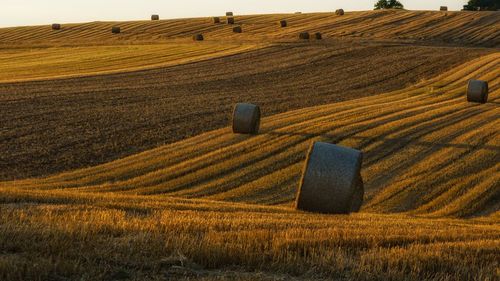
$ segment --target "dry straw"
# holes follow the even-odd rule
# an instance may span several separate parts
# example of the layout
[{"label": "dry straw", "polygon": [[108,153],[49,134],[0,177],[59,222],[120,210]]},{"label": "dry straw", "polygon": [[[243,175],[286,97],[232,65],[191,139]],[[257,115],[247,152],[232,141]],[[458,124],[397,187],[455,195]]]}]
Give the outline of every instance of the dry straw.
[{"label": "dry straw", "polygon": [[306,40],[310,39],[310,35],[309,32],[302,32],[299,34],[299,38],[305,40]]},{"label": "dry straw", "polygon": [[193,40],[196,41],[202,41],[204,40],[204,36],[201,34],[197,34],[193,36]]},{"label": "dry straw", "polygon": [[239,103],[234,107],[233,114],[233,123],[232,127],[233,129],[233,133],[242,134],[256,134],[259,132],[261,113],[260,107],[256,105],[247,103]]},{"label": "dry straw", "polygon": [[337,9],[335,12],[336,15],[341,15],[339,16],[344,15],[344,13],[345,13],[343,9]]},{"label": "dry straw", "polygon": [[322,34],[323,33],[318,32],[316,34],[315,32],[315,37],[318,41],[319,40],[323,39]]},{"label": "dry straw", "polygon": [[488,99],[488,94],[489,90],[488,88],[488,84],[486,81],[476,80],[469,80],[467,88],[467,101],[469,102],[486,103]]},{"label": "dry straw", "polygon": [[446,6],[440,6],[440,11],[448,11],[448,7]]},{"label": "dry straw", "polygon": [[221,21],[219,17],[213,17],[213,23],[215,24],[219,24]]},{"label": "dry straw", "polygon": [[300,210],[322,213],[337,214],[342,214],[359,211],[362,204],[364,192],[363,182],[360,174],[363,156],[362,152],[357,150],[332,144],[320,142],[314,142],[308,153],[299,188],[296,201],[296,208]]},{"label": "dry straw", "polygon": [[237,26],[233,28],[233,32],[236,33],[242,33],[242,27],[241,26]]},{"label": "dry straw", "polygon": [[286,20],[281,20],[280,22],[280,26],[283,28],[288,26],[286,25],[288,25]]},{"label": "dry straw", "polygon": [[235,19],[233,17],[229,17],[228,19],[227,17],[227,23],[230,24],[235,24]]},{"label": "dry straw", "polygon": [[160,15],[152,15],[151,18],[151,20],[155,21],[160,19],[159,16]]},{"label": "dry straw", "polygon": [[121,33],[121,28],[119,27],[112,27],[112,30],[111,30],[113,34],[117,34]]},{"label": "dry straw", "polygon": [[52,23],[52,29],[55,30],[60,30],[61,28],[61,24],[54,23],[53,25]]}]

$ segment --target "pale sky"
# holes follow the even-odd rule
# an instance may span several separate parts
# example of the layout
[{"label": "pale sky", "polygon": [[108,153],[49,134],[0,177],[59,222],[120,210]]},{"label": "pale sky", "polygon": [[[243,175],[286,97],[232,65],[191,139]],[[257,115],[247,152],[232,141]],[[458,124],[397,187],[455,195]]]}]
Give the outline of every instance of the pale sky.
[{"label": "pale sky", "polygon": [[[54,23],[72,23],[93,21],[120,20],[138,20],[150,18],[150,14],[159,14],[162,19],[222,15],[227,11],[232,11],[236,14],[277,13],[286,13],[299,11],[304,12],[321,12],[332,11],[338,8],[342,8],[348,11],[373,9],[375,0],[207,0],[203,1],[195,0],[74,0],[0,0],[0,27],[47,24]],[[404,4],[406,9],[415,10],[437,10],[441,5],[448,6],[449,10],[460,10],[467,0],[399,0]]]}]

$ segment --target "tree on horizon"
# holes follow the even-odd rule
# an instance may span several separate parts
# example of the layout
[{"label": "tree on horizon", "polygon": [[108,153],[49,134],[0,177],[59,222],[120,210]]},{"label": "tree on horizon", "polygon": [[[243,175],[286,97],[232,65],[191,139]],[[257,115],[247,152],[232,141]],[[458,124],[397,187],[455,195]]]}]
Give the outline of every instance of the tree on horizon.
[{"label": "tree on horizon", "polygon": [[498,0],[469,0],[467,5],[463,6],[465,10],[488,10],[495,11],[499,9],[500,9],[500,1]]},{"label": "tree on horizon", "polygon": [[382,9],[403,9],[404,7],[404,6],[400,1],[396,0],[378,0],[375,4],[375,10]]}]

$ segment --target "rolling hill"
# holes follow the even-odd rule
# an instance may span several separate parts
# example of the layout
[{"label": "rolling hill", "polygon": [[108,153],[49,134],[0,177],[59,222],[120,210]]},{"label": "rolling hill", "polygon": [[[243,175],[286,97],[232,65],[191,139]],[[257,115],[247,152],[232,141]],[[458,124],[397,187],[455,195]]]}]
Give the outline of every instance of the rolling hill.
[{"label": "rolling hill", "polygon": [[[62,31],[53,31],[47,26],[0,29],[0,68],[0,104],[0,244],[0,280],[495,280],[499,279],[500,231],[500,112],[498,107],[500,96],[499,12],[433,12],[388,10],[346,13],[342,18],[331,13],[239,16],[235,20],[243,26],[244,34],[233,34],[226,25],[213,25],[209,19],[187,19],[152,22],[94,23],[63,25]],[[292,208],[307,150],[313,141],[325,141],[359,149],[364,152],[362,175],[366,192],[361,212],[349,215],[327,215],[301,212]],[[259,104],[265,112],[259,135],[234,135],[229,126],[231,107],[242,100]],[[469,79],[487,80],[490,88],[488,104],[467,103],[464,90]],[[323,32],[326,40],[299,42],[298,31]],[[206,42],[187,42],[198,31],[206,34]],[[109,30],[113,25],[120,25],[124,33],[111,37]],[[275,25],[278,19],[287,19],[291,26],[282,30]]]}]

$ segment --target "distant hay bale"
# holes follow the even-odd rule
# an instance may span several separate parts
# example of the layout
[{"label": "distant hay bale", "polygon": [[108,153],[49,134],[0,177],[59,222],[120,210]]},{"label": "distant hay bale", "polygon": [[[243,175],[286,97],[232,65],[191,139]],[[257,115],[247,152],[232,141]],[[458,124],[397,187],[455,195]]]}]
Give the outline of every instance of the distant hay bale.
[{"label": "distant hay bale", "polygon": [[121,33],[121,28],[119,27],[112,27],[112,32],[113,34],[117,34]]},{"label": "distant hay bale", "polygon": [[302,14],[302,12],[295,12],[295,14]]},{"label": "distant hay bale", "polygon": [[52,23],[52,30],[60,30],[61,28],[61,24],[54,23],[53,25]]},{"label": "distant hay bale", "polygon": [[239,103],[234,107],[233,114],[233,123],[232,127],[233,129],[233,133],[238,134],[257,134],[259,131],[261,114],[260,107],[256,105],[247,103]]},{"label": "distant hay bale", "polygon": [[280,26],[283,28],[288,26],[286,25],[288,25],[286,20],[281,20],[280,22]]},{"label": "distant hay bale", "polygon": [[319,40],[323,39],[322,34],[323,33],[318,32],[316,34],[315,32],[315,37],[318,41]]},{"label": "distant hay bale", "polygon": [[345,14],[343,13],[345,13],[343,9],[337,9],[335,12],[335,14],[340,16],[343,15]]},{"label": "distant hay bale", "polygon": [[204,36],[201,34],[197,34],[193,36],[193,40],[196,41],[202,41],[204,40]]},{"label": "distant hay bale", "polygon": [[226,16],[231,16],[232,17],[233,16],[233,12],[226,12]]},{"label": "distant hay bale", "polygon": [[215,24],[219,24],[221,21],[219,17],[213,17],[213,23]]},{"label": "distant hay bale", "polygon": [[230,24],[235,24],[235,20],[234,17],[228,17],[227,19],[227,23]]},{"label": "distant hay bale", "polygon": [[160,19],[159,16],[160,15],[152,15],[151,18],[152,21],[156,21]]},{"label": "distant hay bale", "polygon": [[448,11],[448,7],[446,6],[440,6],[440,11]]},{"label": "distant hay bale", "polygon": [[310,39],[310,35],[309,32],[301,32],[299,35],[299,39],[308,40]]},{"label": "distant hay bale", "polygon": [[233,28],[233,32],[236,33],[242,33],[242,27],[240,26],[236,26]]},{"label": "distant hay bale", "polygon": [[488,99],[488,93],[489,91],[488,86],[488,82],[479,80],[469,80],[467,88],[467,101],[469,102],[486,103]]},{"label": "distant hay bale", "polygon": [[360,174],[363,155],[361,151],[328,143],[319,142],[315,142],[311,147],[308,153],[299,188],[296,201],[296,208],[300,210],[322,213],[335,214],[344,214],[352,212],[357,212],[361,208],[364,192],[363,182]]}]

